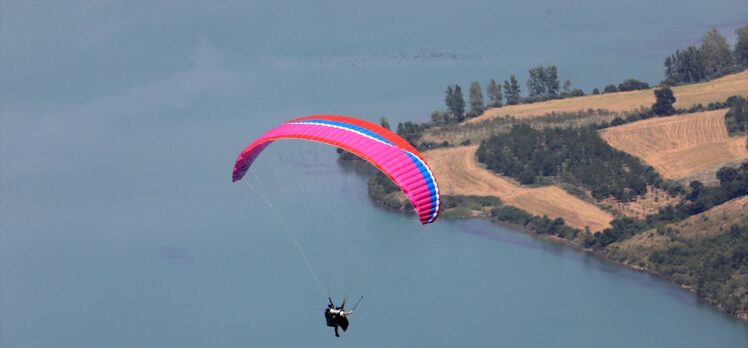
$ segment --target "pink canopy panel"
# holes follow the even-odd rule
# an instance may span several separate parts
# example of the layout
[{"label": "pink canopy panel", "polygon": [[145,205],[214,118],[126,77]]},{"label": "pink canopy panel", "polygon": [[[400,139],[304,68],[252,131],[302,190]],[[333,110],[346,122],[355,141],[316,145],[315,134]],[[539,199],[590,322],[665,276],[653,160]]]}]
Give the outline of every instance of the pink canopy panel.
[{"label": "pink canopy panel", "polygon": [[440,196],[436,181],[430,168],[418,151],[406,141],[396,134],[380,126],[370,122],[344,116],[328,115],[314,115],[291,120],[272,129],[253,141],[238,156],[233,171],[233,181],[241,180],[259,154],[274,141],[280,139],[301,139],[315,141],[339,147],[358,156],[374,165],[391,179],[407,196],[414,208],[422,224],[432,223],[438,216],[440,208]]}]

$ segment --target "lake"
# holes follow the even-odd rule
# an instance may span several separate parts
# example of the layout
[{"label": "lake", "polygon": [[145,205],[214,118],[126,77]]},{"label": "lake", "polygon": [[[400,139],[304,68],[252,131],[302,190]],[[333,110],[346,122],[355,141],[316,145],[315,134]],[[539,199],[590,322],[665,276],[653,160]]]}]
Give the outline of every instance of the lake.
[{"label": "lake", "polygon": [[[541,64],[557,64],[560,77],[587,92],[632,76],[654,84],[663,78],[662,60],[674,50],[697,42],[701,34],[714,25],[730,38],[735,27],[745,24],[748,5],[744,1],[644,2],[525,2],[521,5],[485,1],[353,3],[327,0],[307,4],[294,2],[156,2],[78,1],[44,4],[27,1],[2,2],[0,67],[0,347],[199,347],[326,346],[332,343],[362,347],[400,346],[745,347],[748,343],[748,325],[703,303],[692,294],[649,275],[617,267],[593,257],[483,220],[446,221],[423,227],[415,219],[378,208],[366,198],[366,177],[337,163],[334,149],[294,142],[273,144],[258,162],[257,170],[293,235],[289,236],[250,186],[230,183],[232,163],[241,149],[267,129],[292,117],[317,113],[348,114],[374,121],[384,115],[392,121],[426,121],[432,111],[442,108],[445,86],[456,82],[466,90],[471,80],[505,79],[515,73],[523,86],[529,68]],[[302,244],[325,290],[336,298],[365,296],[342,339],[335,338],[322,319],[325,298],[291,238]],[[360,279],[348,283],[348,266],[336,256],[359,245],[364,250],[348,258],[358,263]],[[374,242],[347,239],[368,231]]]}]

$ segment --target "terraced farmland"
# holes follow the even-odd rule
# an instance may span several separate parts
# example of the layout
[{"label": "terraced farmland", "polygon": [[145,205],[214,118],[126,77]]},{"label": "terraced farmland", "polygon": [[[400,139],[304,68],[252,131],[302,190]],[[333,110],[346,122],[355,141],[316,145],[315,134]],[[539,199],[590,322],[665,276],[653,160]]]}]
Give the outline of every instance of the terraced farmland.
[{"label": "terraced farmland", "polygon": [[746,137],[729,137],[724,124],[724,116],[727,110],[716,110],[686,115],[651,119],[602,130],[600,134],[611,146],[640,158],[655,168],[663,177],[678,180],[694,176],[704,172],[711,171],[723,165],[748,159],[748,150],[745,146]]}]

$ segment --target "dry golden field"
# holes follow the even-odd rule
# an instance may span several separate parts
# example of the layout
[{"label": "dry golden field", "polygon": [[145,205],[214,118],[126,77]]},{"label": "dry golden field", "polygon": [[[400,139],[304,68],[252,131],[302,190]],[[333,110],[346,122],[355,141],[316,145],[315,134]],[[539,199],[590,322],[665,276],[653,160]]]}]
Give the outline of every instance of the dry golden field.
[{"label": "dry golden field", "polygon": [[724,122],[724,116],[727,110],[716,110],[685,115],[650,119],[602,130],[600,134],[612,147],[641,158],[656,169],[663,177],[676,180],[691,177],[729,163],[748,159],[748,150],[745,146],[745,137],[729,137]]},{"label": "dry golden field", "polygon": [[[466,121],[466,123],[475,123],[492,118],[511,115],[519,119],[543,115],[553,112],[560,113],[591,109],[604,109],[614,112],[622,112],[633,111],[642,107],[649,108],[655,101],[653,89],[603,94],[536,103],[506,106],[487,110],[483,115]],[[734,95],[748,96],[748,70],[740,73],[726,76],[712,81],[695,84],[674,87],[673,91],[676,98],[675,108],[687,108],[699,103],[705,105],[712,102],[723,101]]]},{"label": "dry golden field", "polygon": [[474,157],[477,146],[438,149],[425,152],[424,155],[439,182],[440,190],[445,195],[465,195],[496,196],[509,205],[515,206],[535,215],[547,215],[551,218],[562,217],[569,226],[584,229],[586,225],[593,231],[600,231],[608,227],[613,216],[594,205],[580,199],[555,186],[532,188],[523,187],[505,178],[496,175],[479,165]]}]

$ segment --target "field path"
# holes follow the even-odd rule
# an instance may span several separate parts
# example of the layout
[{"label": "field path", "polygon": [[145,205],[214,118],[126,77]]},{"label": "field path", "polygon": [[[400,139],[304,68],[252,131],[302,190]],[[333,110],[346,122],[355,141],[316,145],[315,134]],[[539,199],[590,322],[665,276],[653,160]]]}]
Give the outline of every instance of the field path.
[{"label": "field path", "polygon": [[476,146],[445,148],[428,151],[423,153],[438,180],[441,192],[447,195],[464,195],[495,196],[500,198],[504,202],[540,216],[547,215],[551,218],[562,217],[569,226],[582,229],[587,226],[593,231],[600,231],[605,228],[610,227],[609,222],[613,219],[612,215],[600,209],[596,206],[569,194],[559,187],[551,186],[536,188],[523,187],[509,180],[496,175],[481,166],[475,159]]},{"label": "field path", "polygon": [[691,177],[724,165],[748,159],[748,150],[745,146],[746,140],[744,136],[729,138],[723,117],[728,110],[724,109],[684,115],[660,118],[654,118],[602,130],[600,134],[611,146],[640,158],[652,166],[664,177],[676,180]]}]

